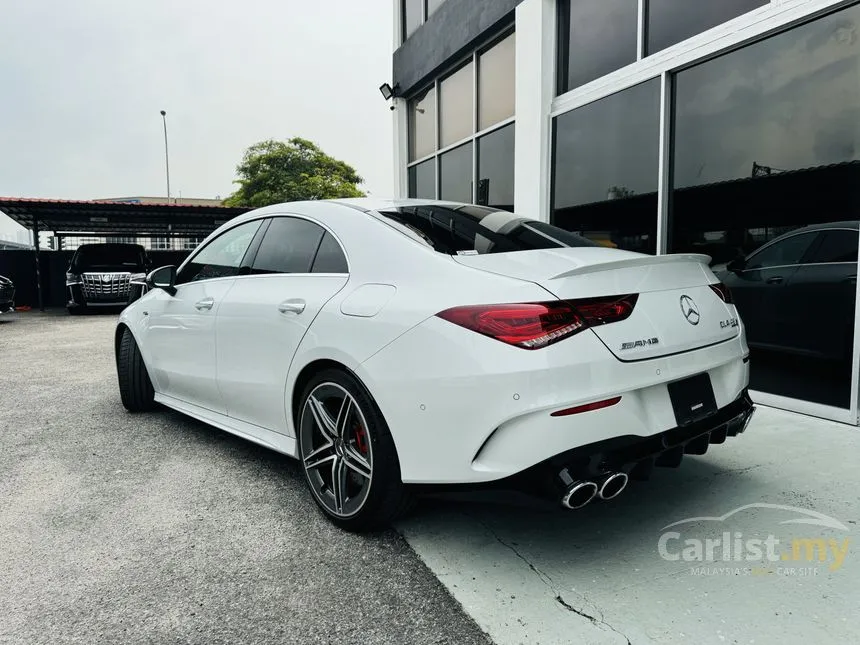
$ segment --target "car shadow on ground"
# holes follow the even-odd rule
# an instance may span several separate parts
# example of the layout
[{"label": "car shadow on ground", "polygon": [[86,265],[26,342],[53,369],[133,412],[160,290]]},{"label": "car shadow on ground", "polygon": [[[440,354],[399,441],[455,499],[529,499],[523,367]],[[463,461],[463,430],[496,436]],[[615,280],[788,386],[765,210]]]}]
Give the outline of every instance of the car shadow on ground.
[{"label": "car shadow on ground", "polygon": [[596,500],[580,510],[564,509],[557,500],[542,499],[514,491],[492,491],[468,493],[452,493],[438,492],[426,495],[411,515],[399,523],[405,532],[431,530],[441,539],[456,539],[463,526],[456,516],[478,523],[502,541],[499,535],[528,542],[530,550],[541,552],[544,563],[569,562],[575,552],[584,560],[611,550],[618,558],[642,554],[643,544],[655,545],[660,532],[666,526],[683,518],[726,512],[738,489],[754,492],[757,488],[755,468],[734,470],[723,468],[704,457],[687,456],[678,469],[657,468],[647,482],[632,481],[619,497],[608,501]]}]

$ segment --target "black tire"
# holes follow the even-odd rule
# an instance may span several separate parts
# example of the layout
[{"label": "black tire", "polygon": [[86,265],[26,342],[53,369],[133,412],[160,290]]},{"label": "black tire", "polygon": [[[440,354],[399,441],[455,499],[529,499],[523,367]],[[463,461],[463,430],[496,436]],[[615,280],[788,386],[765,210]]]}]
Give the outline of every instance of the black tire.
[{"label": "black tire", "polygon": [[143,412],[152,410],[155,406],[154,397],[154,390],[141,354],[132,334],[128,329],[124,327],[122,334],[117,355],[117,370],[120,393],[123,405],[130,412]]},{"label": "black tire", "polygon": [[[392,521],[406,512],[413,502],[410,492],[402,482],[399,461],[394,443],[384,417],[373,399],[357,378],[346,370],[328,369],[315,375],[304,389],[296,415],[299,457],[306,482],[319,509],[332,523],[345,530],[356,532],[379,530],[388,527]],[[315,470],[308,469],[308,455],[320,449],[313,445],[315,436],[325,441],[315,417],[308,406],[308,399],[317,392],[336,391],[338,387],[350,395],[359,412],[352,417],[358,423],[352,426],[356,432],[363,427],[363,439],[356,444],[357,436],[349,437],[350,429],[341,434],[341,462],[353,459],[344,453],[343,443],[352,447],[352,455],[356,454],[356,449],[363,449],[370,465],[369,489],[365,492],[362,484],[363,500],[356,510],[347,514],[346,505],[354,501],[346,495],[342,495],[344,512],[339,514],[330,508],[335,497],[333,491],[328,495],[321,483],[326,471],[330,471],[333,483],[337,459],[334,446],[329,450],[334,460],[331,469],[327,465]],[[352,477],[353,487],[358,487],[354,480],[364,483],[364,479],[344,466],[345,476]],[[344,428],[349,426],[349,418],[343,421]]]}]

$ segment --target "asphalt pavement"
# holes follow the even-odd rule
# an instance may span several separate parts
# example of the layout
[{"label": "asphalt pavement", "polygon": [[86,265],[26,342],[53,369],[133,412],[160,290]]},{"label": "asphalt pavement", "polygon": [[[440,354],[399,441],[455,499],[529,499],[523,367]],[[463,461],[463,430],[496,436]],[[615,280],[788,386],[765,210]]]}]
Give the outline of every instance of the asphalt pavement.
[{"label": "asphalt pavement", "polygon": [[142,415],[129,415],[120,404],[113,362],[114,315],[72,317],[56,314],[21,313],[8,322],[0,321],[0,643],[261,643],[489,643],[488,638],[395,531],[359,537],[334,528],[317,512],[294,461],[168,410]]}]

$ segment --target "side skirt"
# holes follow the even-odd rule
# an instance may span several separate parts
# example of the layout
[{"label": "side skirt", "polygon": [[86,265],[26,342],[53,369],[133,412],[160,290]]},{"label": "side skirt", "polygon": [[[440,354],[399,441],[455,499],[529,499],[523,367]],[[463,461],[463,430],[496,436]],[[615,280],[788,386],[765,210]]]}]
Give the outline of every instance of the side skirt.
[{"label": "side skirt", "polygon": [[234,435],[272,450],[294,458],[298,457],[296,439],[291,437],[200,407],[160,393],[155,393],[155,401],[167,407]]}]

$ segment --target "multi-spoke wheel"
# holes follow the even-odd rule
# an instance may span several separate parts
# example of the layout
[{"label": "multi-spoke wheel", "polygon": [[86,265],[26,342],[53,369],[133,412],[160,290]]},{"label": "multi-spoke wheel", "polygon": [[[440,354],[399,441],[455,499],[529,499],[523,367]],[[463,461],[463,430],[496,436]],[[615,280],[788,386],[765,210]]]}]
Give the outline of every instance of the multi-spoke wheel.
[{"label": "multi-spoke wheel", "polygon": [[386,525],[405,508],[407,495],[400,478],[399,465],[391,436],[378,408],[358,381],[350,374],[336,370],[328,370],[313,378],[305,390],[298,418],[298,433],[300,456],[306,479],[317,504],[338,525],[353,530],[365,530]]}]

